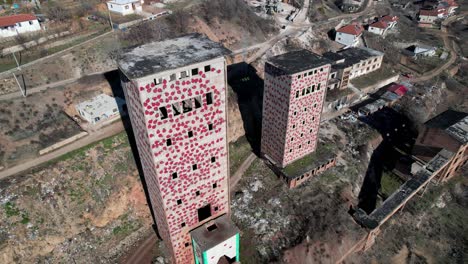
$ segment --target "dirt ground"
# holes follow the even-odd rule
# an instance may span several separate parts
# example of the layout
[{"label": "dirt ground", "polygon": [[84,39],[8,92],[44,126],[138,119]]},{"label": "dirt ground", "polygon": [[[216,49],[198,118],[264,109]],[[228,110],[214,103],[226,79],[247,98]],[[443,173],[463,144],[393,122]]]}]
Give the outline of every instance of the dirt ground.
[{"label": "dirt ground", "polygon": [[75,104],[88,99],[95,95],[104,92],[112,94],[109,83],[103,76],[94,76],[81,79],[75,83],[41,92],[31,94],[25,98],[21,97],[16,99],[4,101],[0,101],[0,166],[9,167],[37,156],[38,151],[53,144],[77,134],[82,131],[80,126],[76,121],[69,117],[68,113],[73,116]]},{"label": "dirt ground", "polygon": [[122,253],[121,248],[133,240],[138,239],[138,234],[145,235],[152,222],[130,148],[125,134],[121,134],[93,146],[82,149],[42,168],[0,182],[0,198],[1,204],[0,217],[2,224],[0,228],[0,263],[31,263],[44,262],[52,263],[78,261],[82,263],[112,263]]}]

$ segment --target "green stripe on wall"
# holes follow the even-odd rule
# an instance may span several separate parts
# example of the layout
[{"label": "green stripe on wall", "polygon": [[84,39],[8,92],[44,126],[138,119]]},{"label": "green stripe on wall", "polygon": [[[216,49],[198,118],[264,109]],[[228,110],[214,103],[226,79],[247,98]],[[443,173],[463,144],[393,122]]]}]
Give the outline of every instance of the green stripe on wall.
[{"label": "green stripe on wall", "polygon": [[236,235],[236,262],[240,262],[240,236],[238,232]]},{"label": "green stripe on wall", "polygon": [[207,251],[203,252],[203,264],[207,264],[208,263],[207,252],[205,252]]},{"label": "green stripe on wall", "polygon": [[195,264],[200,264],[196,253],[195,250],[195,243],[192,237],[192,245],[193,253],[195,261]]}]

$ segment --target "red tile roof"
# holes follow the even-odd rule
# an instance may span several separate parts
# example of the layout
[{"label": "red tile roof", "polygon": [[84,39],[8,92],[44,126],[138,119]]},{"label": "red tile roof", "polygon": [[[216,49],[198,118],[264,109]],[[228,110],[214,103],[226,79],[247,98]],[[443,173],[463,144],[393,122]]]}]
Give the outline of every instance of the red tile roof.
[{"label": "red tile roof", "polygon": [[437,9],[428,10],[422,9],[420,10],[419,15],[426,16],[437,16],[446,12],[445,9],[441,8],[437,8]]},{"label": "red tile roof", "polygon": [[345,33],[347,34],[356,35],[356,36],[361,34],[364,30],[363,26],[356,24],[352,24],[343,27],[337,30],[337,32]]},{"label": "red tile roof", "polygon": [[385,29],[389,26],[388,25],[386,22],[382,21],[377,21],[379,22],[376,22],[370,25],[370,27],[374,27],[378,28]]},{"label": "red tile roof", "polygon": [[405,95],[408,91],[408,88],[400,84],[392,84],[391,86],[387,88],[387,90],[396,94],[400,96],[401,96]]},{"label": "red tile roof", "polygon": [[37,19],[34,15],[30,14],[19,14],[17,15],[16,15],[0,17],[0,27],[3,27],[15,25],[16,23],[28,21]]},{"label": "red tile roof", "polygon": [[379,20],[381,21],[388,22],[394,22],[398,21],[399,17],[398,19],[398,16],[393,16],[387,15],[383,17]]}]

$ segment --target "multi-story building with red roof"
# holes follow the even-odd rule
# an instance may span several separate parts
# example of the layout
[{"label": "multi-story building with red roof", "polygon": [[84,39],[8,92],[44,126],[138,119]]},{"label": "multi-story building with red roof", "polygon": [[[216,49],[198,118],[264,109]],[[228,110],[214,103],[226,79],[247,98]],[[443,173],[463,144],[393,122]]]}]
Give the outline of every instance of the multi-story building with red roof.
[{"label": "multi-story building with red roof", "polygon": [[335,38],[335,41],[339,43],[349,47],[353,47],[357,46],[364,30],[363,26],[362,25],[353,23],[353,24],[348,25],[341,28],[337,30]]},{"label": "multi-story building with red roof", "polygon": [[229,51],[220,44],[213,42],[197,33],[178,38],[151,43],[128,50],[119,60],[119,67],[128,110],[150,200],[151,207],[155,215],[155,220],[160,234],[171,253],[174,263],[183,264],[196,263],[215,264],[223,258],[228,264],[239,260],[239,231],[229,219],[229,189],[226,99],[226,62],[224,56]]}]

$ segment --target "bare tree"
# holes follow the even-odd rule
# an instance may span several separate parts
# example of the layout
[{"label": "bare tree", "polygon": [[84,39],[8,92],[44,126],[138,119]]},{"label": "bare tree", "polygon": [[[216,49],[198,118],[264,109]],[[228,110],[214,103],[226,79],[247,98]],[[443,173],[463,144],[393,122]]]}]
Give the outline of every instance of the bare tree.
[{"label": "bare tree", "polygon": [[61,3],[53,1],[49,1],[46,7],[45,8],[45,12],[47,15],[49,19],[58,21],[63,22],[72,18],[70,11],[65,8],[64,7]]}]

